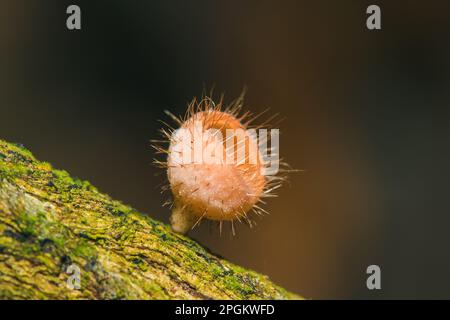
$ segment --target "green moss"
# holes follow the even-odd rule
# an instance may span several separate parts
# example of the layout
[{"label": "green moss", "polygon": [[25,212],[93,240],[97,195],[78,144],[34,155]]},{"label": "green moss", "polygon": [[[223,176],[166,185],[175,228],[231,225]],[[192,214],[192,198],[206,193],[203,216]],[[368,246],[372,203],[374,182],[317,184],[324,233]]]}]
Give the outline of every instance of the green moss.
[{"label": "green moss", "polygon": [[27,168],[20,166],[9,166],[11,167],[5,166],[1,166],[0,168],[0,172],[1,172],[4,178],[13,178],[11,179],[20,178],[26,176],[28,172]]},{"label": "green moss", "polygon": [[84,240],[79,241],[76,245],[71,252],[73,255],[87,259],[93,258],[96,254],[97,251],[95,249],[89,242],[83,239]]}]

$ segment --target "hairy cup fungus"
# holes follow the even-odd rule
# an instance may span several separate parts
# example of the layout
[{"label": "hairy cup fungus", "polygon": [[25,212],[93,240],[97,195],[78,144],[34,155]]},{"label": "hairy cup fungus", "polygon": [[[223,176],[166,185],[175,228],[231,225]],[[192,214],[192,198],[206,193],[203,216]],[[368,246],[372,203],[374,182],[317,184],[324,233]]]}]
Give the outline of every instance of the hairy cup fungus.
[{"label": "hairy cup fungus", "polygon": [[[260,215],[268,212],[257,205],[266,197],[275,196],[272,192],[280,186],[285,177],[274,175],[279,172],[285,172],[290,170],[279,170],[278,151],[278,129],[272,129],[270,155],[267,149],[267,129],[261,129],[263,126],[251,127],[250,123],[258,116],[252,118],[251,113],[247,112],[239,116],[242,105],[242,96],[226,108],[222,108],[222,99],[217,104],[205,96],[201,101],[192,100],[184,117],[177,117],[170,113],[166,112],[177,124],[177,130],[171,127],[160,129],[166,140],[156,140],[154,147],[159,153],[166,154],[167,158],[163,161],[155,160],[155,163],[166,169],[169,183],[163,190],[171,189],[173,199],[169,202],[172,207],[171,224],[173,231],[184,234],[200,223],[203,218],[219,222],[221,233],[223,221],[230,221],[234,235],[234,221],[243,221],[254,225],[248,214],[251,210]],[[165,148],[158,144],[164,142],[169,143]],[[259,129],[259,139],[255,133]]]}]

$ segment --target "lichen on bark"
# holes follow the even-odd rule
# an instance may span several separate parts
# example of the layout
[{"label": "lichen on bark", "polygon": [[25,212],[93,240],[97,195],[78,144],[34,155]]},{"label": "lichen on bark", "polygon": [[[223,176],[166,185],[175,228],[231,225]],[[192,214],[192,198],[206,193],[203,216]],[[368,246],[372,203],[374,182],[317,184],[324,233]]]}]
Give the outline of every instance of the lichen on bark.
[{"label": "lichen on bark", "polygon": [[[32,154],[22,146],[0,141],[0,299],[296,299],[301,298],[272,283],[267,277],[235,265],[214,255],[191,239],[172,232],[169,227],[100,192],[88,182],[73,178],[67,172],[54,169],[50,164],[36,160]],[[67,284],[67,267],[73,264],[80,268],[80,289],[71,289]]]}]

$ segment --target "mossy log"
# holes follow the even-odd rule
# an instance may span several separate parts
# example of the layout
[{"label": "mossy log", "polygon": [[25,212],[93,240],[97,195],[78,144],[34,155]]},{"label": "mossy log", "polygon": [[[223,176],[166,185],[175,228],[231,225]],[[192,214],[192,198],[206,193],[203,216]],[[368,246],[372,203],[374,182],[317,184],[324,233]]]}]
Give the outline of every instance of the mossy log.
[{"label": "mossy log", "polygon": [[[50,164],[36,160],[31,153],[22,146],[0,141],[0,299],[295,299],[300,298],[272,283],[267,277],[237,266],[214,255],[191,239],[172,232],[169,227],[100,192],[88,182],[73,178],[67,172],[54,169]],[[75,266],[80,269],[79,286],[70,286],[68,266]]]}]

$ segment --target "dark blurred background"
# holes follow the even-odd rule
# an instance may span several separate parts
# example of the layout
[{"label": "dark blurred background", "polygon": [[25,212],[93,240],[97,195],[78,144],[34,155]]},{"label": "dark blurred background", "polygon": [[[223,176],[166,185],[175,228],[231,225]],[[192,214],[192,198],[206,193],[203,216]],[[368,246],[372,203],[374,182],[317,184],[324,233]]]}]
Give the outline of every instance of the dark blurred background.
[{"label": "dark blurred background", "polygon": [[[181,115],[189,101],[214,85],[216,94],[224,93],[227,101],[233,100],[247,87],[246,108],[256,113],[268,108],[286,118],[281,124],[281,155],[294,167],[306,171],[291,175],[290,183],[266,207],[271,213],[253,229],[240,225],[234,238],[227,232],[221,236],[204,225],[190,235],[228,260],[266,274],[279,284],[308,298],[450,298],[450,210],[449,199],[450,2],[445,0],[413,1],[151,1],[60,1],[0,0],[0,139],[23,143],[39,158],[93,183],[101,190],[166,223],[170,215],[158,188],[165,175],[154,176],[159,170],[151,165],[154,155],[148,140],[158,138],[159,119],[165,119],[164,108]],[[382,10],[382,31],[369,31],[366,27],[366,9],[369,4],[379,4]],[[369,291],[366,287],[366,267],[372,264],[380,265],[382,272],[382,291]],[[80,5],[82,12],[82,31],[66,30],[66,7],[71,4]]]}]

